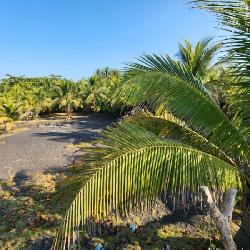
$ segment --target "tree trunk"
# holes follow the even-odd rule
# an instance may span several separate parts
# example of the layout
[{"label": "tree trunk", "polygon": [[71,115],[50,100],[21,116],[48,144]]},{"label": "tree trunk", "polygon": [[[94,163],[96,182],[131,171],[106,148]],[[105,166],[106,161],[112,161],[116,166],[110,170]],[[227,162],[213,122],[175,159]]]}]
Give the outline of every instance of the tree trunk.
[{"label": "tree trunk", "polygon": [[240,248],[250,248],[250,184],[250,180],[249,180],[245,187],[243,205],[243,217],[241,221],[241,226],[239,230],[236,235],[235,240]]},{"label": "tree trunk", "polygon": [[202,186],[201,189],[202,190],[204,195],[205,201],[210,211],[210,214],[213,219],[216,223],[216,224],[221,236],[222,246],[223,244],[224,249],[229,250],[236,250],[237,248],[232,236],[231,227],[231,222],[234,203],[237,190],[231,188],[227,191],[225,199],[223,203],[222,210],[220,211],[214,202],[211,194],[207,186]]},{"label": "tree trunk", "polygon": [[69,104],[67,107],[67,118],[70,119],[71,119],[71,112],[72,114],[71,110],[71,106]]},{"label": "tree trunk", "polygon": [[94,109],[93,107],[94,111],[97,111],[96,102],[96,97],[94,91],[93,93],[93,105]]}]

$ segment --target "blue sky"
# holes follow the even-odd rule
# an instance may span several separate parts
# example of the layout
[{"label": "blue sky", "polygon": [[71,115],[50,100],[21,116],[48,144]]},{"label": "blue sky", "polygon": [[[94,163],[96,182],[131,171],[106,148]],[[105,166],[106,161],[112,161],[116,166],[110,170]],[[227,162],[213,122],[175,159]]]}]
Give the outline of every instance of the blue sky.
[{"label": "blue sky", "polygon": [[0,18],[0,79],[7,74],[33,76],[42,76],[50,74],[60,74],[65,77],[77,80],[83,76],[89,76],[98,67],[108,66],[121,69],[124,63],[132,60],[143,52],[154,53],[169,53],[172,57],[176,54],[178,42],[186,38],[194,42],[205,36],[216,36],[220,34],[218,30],[214,28],[216,22],[208,13],[198,10],[189,9],[185,0],[21,0],[0,0],[1,13]]}]

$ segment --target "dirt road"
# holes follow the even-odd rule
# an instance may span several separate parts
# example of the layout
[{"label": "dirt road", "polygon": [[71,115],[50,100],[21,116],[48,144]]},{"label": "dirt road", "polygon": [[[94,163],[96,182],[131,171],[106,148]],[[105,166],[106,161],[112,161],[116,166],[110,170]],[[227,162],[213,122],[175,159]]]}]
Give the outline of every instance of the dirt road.
[{"label": "dirt road", "polygon": [[76,143],[82,141],[89,141],[95,138],[99,132],[113,121],[116,119],[113,116],[105,114],[97,114],[99,113],[83,116],[79,116],[70,121],[65,122],[60,125],[53,125],[35,128],[34,128],[9,136],[0,139],[0,179],[4,179],[10,175],[14,176],[18,180],[39,172],[43,172],[49,169],[56,169],[64,167],[70,164],[72,161],[76,152],[75,148],[68,147],[69,144]]}]

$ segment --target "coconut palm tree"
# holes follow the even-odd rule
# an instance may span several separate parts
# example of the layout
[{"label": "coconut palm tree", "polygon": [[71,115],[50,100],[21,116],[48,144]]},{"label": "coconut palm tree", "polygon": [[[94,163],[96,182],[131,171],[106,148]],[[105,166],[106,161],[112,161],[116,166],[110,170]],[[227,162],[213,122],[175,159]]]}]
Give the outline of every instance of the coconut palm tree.
[{"label": "coconut palm tree", "polygon": [[194,46],[187,40],[185,40],[184,45],[180,44],[179,45],[179,50],[177,54],[177,56],[180,60],[180,61],[188,66],[192,72],[195,77],[199,76],[203,79],[202,80],[206,82],[210,80],[210,78],[219,73],[219,69],[220,62],[213,63],[213,60],[215,56],[218,52],[221,46],[219,43],[216,43],[211,45],[212,38],[205,38],[201,40]]},{"label": "coconut palm tree", "polygon": [[0,97],[0,116],[3,117],[7,117],[14,120],[18,119],[20,115],[20,103],[17,103],[16,101],[10,93],[5,93],[7,94],[1,94]]},{"label": "coconut palm tree", "polygon": [[[237,128],[244,139],[249,145],[250,139],[250,84],[249,86],[250,78],[249,56],[250,26],[250,17],[249,15],[250,5],[248,0],[229,0],[223,1],[201,0],[194,0],[195,7],[207,10],[215,14],[223,30],[227,31],[228,35],[222,42],[222,46],[230,57],[232,62],[230,69],[234,78],[233,82],[230,86],[233,90],[228,97],[228,101],[231,113],[233,113],[232,122]],[[241,247],[250,247],[250,189],[249,168],[245,169],[246,177],[244,189],[243,216],[241,227],[236,236],[237,241]]]},{"label": "coconut palm tree", "polygon": [[92,76],[88,81],[87,89],[88,95],[86,99],[86,103],[92,105],[91,108],[95,111],[99,111],[99,109],[97,105],[97,99],[98,95],[99,95],[103,92],[103,88],[100,88],[102,87],[98,85],[98,80],[96,76]]},{"label": "coconut palm tree", "polygon": [[[92,161],[85,163],[80,174],[73,177],[69,180],[67,191],[75,197],[67,213],[56,242],[56,246],[60,246],[65,243],[69,244],[80,231],[80,225],[88,227],[92,222],[99,222],[109,213],[116,210],[125,215],[139,203],[143,203],[145,208],[153,205],[157,197],[161,197],[163,192],[185,203],[192,193],[196,193],[201,185],[207,185],[213,190],[225,191],[230,187],[236,187],[240,189],[247,175],[249,160],[249,146],[245,139],[238,130],[211,97],[200,81],[193,77],[192,73],[186,66],[165,57],[148,55],[140,58],[140,63],[130,64],[132,74],[125,85],[138,86],[129,91],[128,87],[121,89],[121,93],[126,92],[128,102],[138,106],[148,104],[148,108],[153,111],[166,109],[172,114],[166,116],[164,111],[160,116],[144,114],[136,115],[103,132],[102,137],[96,142],[104,146],[100,149],[96,148]],[[243,165],[245,172],[242,173]]]},{"label": "coconut palm tree", "polygon": [[[246,103],[233,102],[232,107],[238,120],[242,119],[239,127],[234,116],[232,120],[223,112],[213,99],[200,78],[196,78],[188,65],[177,62],[167,56],[151,55],[144,55],[135,63],[128,65],[126,82],[121,86],[116,99],[126,96],[126,102],[135,106],[146,106],[151,112],[140,112],[105,130],[95,144],[103,146],[89,149],[90,156],[76,175],[67,180],[65,187],[67,191],[63,193],[71,202],[54,243],[54,248],[70,248],[72,243],[80,244],[81,237],[86,231],[90,233],[95,231],[94,225],[100,222],[110,213],[114,211],[122,215],[128,215],[132,208],[144,209],[153,206],[158,197],[170,196],[175,197],[175,201],[187,202],[194,193],[198,192],[200,185],[206,185],[212,190],[226,191],[230,187],[234,187],[242,191],[245,198],[244,205],[244,215],[239,233],[240,244],[247,246],[250,236],[249,224],[250,207],[249,200],[250,174],[250,157],[249,136],[245,129],[249,121],[243,119],[250,114],[245,111]],[[241,0],[217,1],[195,1],[200,8],[207,8],[217,14],[220,21],[232,22],[235,27],[249,37],[249,26],[244,26],[249,17],[246,7]],[[234,82],[244,91],[250,90],[246,83],[250,73],[246,63],[247,47],[241,33],[234,33],[233,36],[238,36],[237,47],[233,44],[229,50],[234,53],[236,63],[242,55],[242,70],[237,71],[237,76],[241,76],[241,82]],[[240,97],[249,102],[245,93],[240,92]],[[239,100],[239,96],[235,96],[235,100]],[[228,15],[228,9],[233,13]]]},{"label": "coconut palm tree", "polygon": [[107,67],[103,68],[105,69],[97,69],[94,75],[89,78],[86,93],[87,91],[86,103],[91,105],[91,107],[94,111],[98,111],[102,110],[109,109],[111,105],[111,102],[112,94],[116,88],[117,84],[119,80],[119,75],[118,71],[110,69]]},{"label": "coconut palm tree", "polygon": [[34,88],[32,94],[35,104],[35,110],[34,108],[35,114],[33,115],[38,116],[41,112],[45,112],[50,110],[52,106],[52,101],[48,94],[43,87],[36,87],[38,88]]},{"label": "coconut palm tree", "polygon": [[58,96],[55,101],[55,104],[58,105],[59,109],[60,109],[64,110],[67,114],[67,116],[70,120],[71,118],[72,112],[79,107],[81,107],[82,103],[81,104],[81,99],[78,95],[78,90],[77,86],[74,82],[67,80],[62,80],[58,82],[56,87],[55,90],[57,92]]}]

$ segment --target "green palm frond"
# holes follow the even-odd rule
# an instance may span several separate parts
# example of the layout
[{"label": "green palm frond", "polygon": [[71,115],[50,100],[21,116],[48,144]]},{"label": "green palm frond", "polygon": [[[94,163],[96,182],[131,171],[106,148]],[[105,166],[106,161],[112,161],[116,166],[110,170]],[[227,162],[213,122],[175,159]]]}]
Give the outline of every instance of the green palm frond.
[{"label": "green palm frond", "polygon": [[185,45],[179,44],[179,51],[177,55],[179,59],[180,59],[182,63],[186,64],[191,71],[194,76],[200,76],[203,80],[215,66],[215,65],[212,64],[212,60],[220,48],[222,46],[218,43],[212,44],[210,45],[212,38],[205,38],[201,40],[193,47],[191,44],[188,40],[185,40]]},{"label": "green palm frond", "polygon": [[155,72],[159,72],[167,74],[172,76],[175,77],[181,78],[183,80],[187,81],[191,84],[196,87],[201,91],[208,94],[208,90],[207,90],[199,79],[194,77],[191,70],[183,64],[180,63],[174,60],[170,57],[167,55],[165,56],[153,54],[153,55],[146,54],[138,58],[138,63],[131,63],[127,64],[126,71],[126,76],[127,78],[132,77],[136,75],[137,76],[140,74],[146,73],[150,71]]},{"label": "green palm frond", "polygon": [[163,139],[178,141],[186,144],[202,151],[206,152],[223,160],[231,164],[232,165],[236,166],[232,159],[231,159],[223,152],[219,148],[202,136],[187,126],[186,124],[170,114],[166,114],[158,116],[154,115],[149,112],[145,111],[139,111],[130,116],[126,117],[123,121],[135,124],[148,130]]},{"label": "green palm frond", "polygon": [[244,138],[250,143],[250,87],[240,87],[234,86],[235,92],[233,95],[229,96],[228,100],[230,105],[230,108],[235,114],[233,121],[241,133]]},{"label": "green palm frond", "polygon": [[221,42],[231,56],[234,63],[234,67],[237,67],[240,75],[249,76],[249,64],[250,42],[250,24],[249,5],[248,1],[242,0],[221,0],[217,1],[213,0],[193,0],[194,5],[199,8],[208,10],[216,15],[218,20],[221,25],[221,29],[228,31],[229,36]]},{"label": "green palm frond", "polygon": [[156,110],[162,106],[169,110],[174,116],[184,121],[197,132],[201,134],[227,154],[233,158],[239,158],[244,161],[249,162],[249,146],[236,128],[219,107],[215,104],[213,100],[186,80],[165,73],[149,71],[142,74],[136,75],[126,82],[121,90],[123,101],[124,99],[124,93],[127,98],[127,102],[135,105],[143,105],[148,104],[151,110]]},{"label": "green palm frond", "polygon": [[[103,134],[103,138],[97,142],[103,144],[103,146],[99,157],[94,156],[88,165],[89,172],[80,174],[74,179],[80,183],[78,193],[74,192],[75,197],[64,218],[60,230],[54,243],[54,248],[60,249],[65,246],[69,248],[72,243],[76,243],[80,241],[82,235],[87,232],[95,233],[96,228],[95,224],[102,221],[106,216],[113,212],[123,216],[128,214],[134,208],[143,209],[152,206],[157,198],[161,196],[163,192],[173,195],[180,198],[189,196],[190,192],[197,192],[200,185],[207,185],[213,189],[226,190],[227,187],[231,186],[240,188],[240,178],[238,170],[228,163],[216,157],[184,144],[171,141],[162,140],[152,133],[140,127],[129,124],[123,123],[114,128],[111,128]],[[72,197],[71,190],[67,190],[67,196]],[[72,181],[72,185],[76,183]]]},{"label": "green palm frond", "polygon": [[208,10],[216,15],[220,24],[220,28],[227,31],[227,37],[223,38],[222,44],[226,51],[232,62],[232,71],[235,77],[237,77],[233,84],[238,88],[235,95],[230,96],[229,103],[231,110],[237,114],[234,117],[235,123],[240,125],[237,127],[244,137],[249,141],[250,111],[250,84],[249,86],[250,78],[250,5],[248,0],[221,0],[217,1],[213,0],[194,0],[193,2],[195,7]]}]

